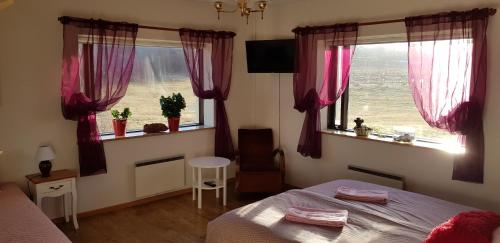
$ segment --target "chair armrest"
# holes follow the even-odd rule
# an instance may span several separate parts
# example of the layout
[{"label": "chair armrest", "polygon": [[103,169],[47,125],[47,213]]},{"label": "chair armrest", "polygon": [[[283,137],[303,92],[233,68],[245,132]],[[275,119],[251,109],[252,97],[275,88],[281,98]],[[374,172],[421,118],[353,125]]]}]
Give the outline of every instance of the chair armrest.
[{"label": "chair armrest", "polygon": [[282,149],[280,148],[278,148],[274,150],[273,153],[273,157],[274,157],[278,154],[281,156],[279,157],[284,157],[284,153]]},{"label": "chair armrest", "polygon": [[238,164],[239,163],[240,155],[240,154],[239,150],[235,150],[234,152],[235,160]]},{"label": "chair armrest", "polygon": [[239,150],[235,150],[234,154],[235,156],[235,171],[238,172],[240,171],[240,155]]},{"label": "chair armrest", "polygon": [[279,160],[278,165],[282,175],[282,179],[284,182],[285,174],[285,160],[284,151],[280,148],[278,148],[273,151],[273,157],[277,157],[275,156],[279,154]]}]

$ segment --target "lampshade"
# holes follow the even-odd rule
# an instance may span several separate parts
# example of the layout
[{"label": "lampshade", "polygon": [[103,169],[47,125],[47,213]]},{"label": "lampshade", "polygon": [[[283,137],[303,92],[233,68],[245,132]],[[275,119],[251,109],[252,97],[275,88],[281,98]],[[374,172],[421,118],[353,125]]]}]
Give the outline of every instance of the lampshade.
[{"label": "lampshade", "polygon": [[55,155],[51,147],[49,146],[40,146],[38,149],[36,156],[36,160],[38,161],[42,161],[53,160],[55,157]]}]

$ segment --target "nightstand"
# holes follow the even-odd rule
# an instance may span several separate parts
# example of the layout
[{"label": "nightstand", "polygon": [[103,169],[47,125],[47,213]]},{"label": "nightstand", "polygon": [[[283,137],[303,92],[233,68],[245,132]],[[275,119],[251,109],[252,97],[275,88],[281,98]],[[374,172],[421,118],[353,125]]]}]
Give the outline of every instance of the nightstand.
[{"label": "nightstand", "polygon": [[77,172],[70,170],[58,170],[56,171],[52,171],[50,177],[42,177],[39,173],[37,174],[27,175],[29,190],[33,190],[34,199],[38,207],[42,210],[42,199],[45,197],[58,197],[63,196],[64,213],[66,222],[69,222],[69,216],[70,206],[69,202],[71,202],[71,211],[73,219],[74,228],[78,230],[77,213],[77,201],[76,182]]}]

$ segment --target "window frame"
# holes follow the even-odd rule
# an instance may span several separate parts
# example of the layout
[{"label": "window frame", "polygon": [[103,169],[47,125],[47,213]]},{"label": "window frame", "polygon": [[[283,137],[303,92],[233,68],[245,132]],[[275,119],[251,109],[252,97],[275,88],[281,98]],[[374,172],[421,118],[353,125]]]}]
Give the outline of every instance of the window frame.
[{"label": "window frame", "polygon": [[[348,120],[349,98],[350,81],[348,76],[348,83],[344,92],[340,98],[334,103],[328,106],[326,115],[327,127],[326,125],[327,130],[331,130],[343,132],[354,132],[353,128],[349,128],[348,125],[349,121]],[[362,37],[358,39],[358,45],[376,44],[391,43],[395,43],[408,42],[402,39],[401,35],[387,35],[384,39],[378,40],[372,36],[366,38],[362,38]],[[424,137],[415,137],[415,141],[427,143],[437,144],[441,144],[443,143],[432,138]],[[379,133],[373,132],[372,135],[382,138],[394,138],[396,134],[390,133]],[[340,102],[340,120],[339,118],[340,124],[337,124],[337,102]]]},{"label": "window frame", "polygon": [[[156,39],[141,39],[137,38],[135,46],[150,47],[176,48],[182,48],[182,43],[179,41],[166,40]],[[197,97],[198,99],[198,111],[199,115],[197,123],[180,124],[179,127],[182,128],[196,127],[200,127],[205,125],[205,99]],[[79,35],[79,45],[89,45],[84,42],[87,35]],[[143,129],[134,129],[130,130],[126,130],[124,134],[136,133],[143,132]],[[105,136],[114,135],[114,130],[109,132],[100,132],[100,136]],[[92,51],[94,47],[92,45],[91,49]],[[107,110],[103,112],[108,112]]]},{"label": "window frame", "polygon": [[336,124],[337,112],[336,102],[331,105],[330,104],[327,108],[327,129],[337,130],[342,131],[349,131],[351,130],[347,128],[348,120],[347,120],[349,97],[349,80],[348,83],[344,92],[340,98],[340,124]]}]

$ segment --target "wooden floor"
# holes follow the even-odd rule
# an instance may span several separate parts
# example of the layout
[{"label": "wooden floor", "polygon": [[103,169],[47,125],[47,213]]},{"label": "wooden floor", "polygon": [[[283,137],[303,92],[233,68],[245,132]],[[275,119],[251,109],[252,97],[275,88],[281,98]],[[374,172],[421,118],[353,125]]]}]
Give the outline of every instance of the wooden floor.
[{"label": "wooden floor", "polygon": [[215,195],[215,191],[203,191],[203,203],[201,211],[197,207],[197,202],[192,200],[192,194],[187,194],[154,202],[147,204],[113,212],[103,214],[86,218],[79,219],[80,228],[75,232],[72,223],[66,224],[67,223],[58,224],[58,226],[68,237],[72,242],[118,242],[122,243],[131,242],[204,242],[207,223],[225,212],[262,199],[265,195],[251,195],[237,196],[232,185],[228,187],[228,195],[227,206],[223,208],[221,199],[216,203]]}]

